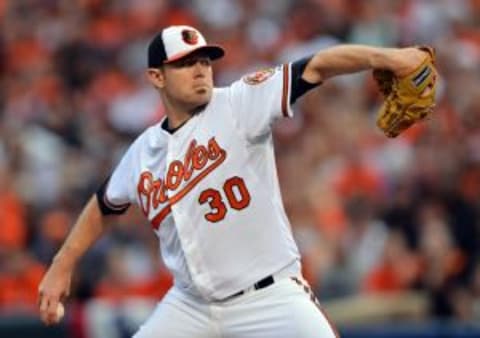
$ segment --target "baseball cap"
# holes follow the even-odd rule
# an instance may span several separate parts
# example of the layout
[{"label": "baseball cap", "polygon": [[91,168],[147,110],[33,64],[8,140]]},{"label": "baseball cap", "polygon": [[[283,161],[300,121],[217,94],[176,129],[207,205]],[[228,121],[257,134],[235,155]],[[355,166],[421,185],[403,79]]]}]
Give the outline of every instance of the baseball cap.
[{"label": "baseball cap", "polygon": [[223,57],[225,53],[222,47],[215,45],[207,44],[205,39],[201,33],[196,29],[190,26],[182,25],[176,25],[174,26],[170,26],[162,30],[153,38],[148,47],[148,67],[154,68],[159,67],[164,64],[178,60],[196,51],[203,50],[213,60]]}]

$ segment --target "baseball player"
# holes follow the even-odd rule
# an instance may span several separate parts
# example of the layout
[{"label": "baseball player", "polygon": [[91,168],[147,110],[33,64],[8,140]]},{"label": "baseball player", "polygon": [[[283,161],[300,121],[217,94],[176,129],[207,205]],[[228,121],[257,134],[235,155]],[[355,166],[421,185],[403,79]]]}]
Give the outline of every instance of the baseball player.
[{"label": "baseball player", "polygon": [[207,44],[200,31],[188,26],[172,26],[162,30],[149,44],[147,77],[160,94],[166,110],[166,117],[142,133],[132,144],[110,176],[86,205],[64,244],[57,254],[39,287],[39,306],[42,320],[49,325],[58,322],[56,312],[62,297],[68,295],[72,272],[77,261],[105,230],[104,219],[110,215],[124,213],[132,203],[138,205],[148,219],[159,240],[163,260],[174,277],[174,285],[134,336],[135,338],[174,337],[195,338],[210,337],[282,337],[329,338],[338,336],[301,273],[301,260],[282,203],[276,171],[272,138],[272,125],[275,120],[293,115],[291,105],[306,92],[333,76],[377,68],[391,70],[397,75],[407,74],[422,62],[425,53],[415,48],[389,49],[350,45],[333,47],[306,58],[245,76],[228,87],[214,89],[211,62],[222,57],[225,51],[219,46]]}]

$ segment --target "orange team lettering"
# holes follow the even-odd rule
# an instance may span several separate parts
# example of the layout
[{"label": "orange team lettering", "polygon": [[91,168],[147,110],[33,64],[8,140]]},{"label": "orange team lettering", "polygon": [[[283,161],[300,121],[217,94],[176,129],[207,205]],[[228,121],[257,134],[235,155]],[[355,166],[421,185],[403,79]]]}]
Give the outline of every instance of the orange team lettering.
[{"label": "orange team lettering", "polygon": [[[156,209],[160,205],[168,201],[168,205],[162,209],[152,221],[152,225],[156,228],[170,211],[171,205],[177,202],[184,196],[209,173],[225,160],[226,156],[226,151],[219,146],[213,136],[208,142],[207,147],[203,145],[198,145],[195,139],[191,141],[188,148],[183,161],[175,160],[170,163],[166,172],[165,179],[155,179],[150,171],[143,171],[138,179],[137,190],[140,202],[140,206],[145,215],[149,215],[151,208]],[[168,197],[167,190],[172,191],[176,191],[182,183],[189,183],[172,196]],[[193,179],[194,173],[198,173]]]}]

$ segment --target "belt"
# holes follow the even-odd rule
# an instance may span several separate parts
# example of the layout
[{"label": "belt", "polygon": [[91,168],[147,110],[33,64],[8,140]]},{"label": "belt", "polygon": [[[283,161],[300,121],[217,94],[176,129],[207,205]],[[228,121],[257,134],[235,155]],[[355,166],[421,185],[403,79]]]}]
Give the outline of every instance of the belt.
[{"label": "belt", "polygon": [[[273,276],[271,274],[263,279],[257,282],[253,285],[253,289],[255,290],[259,290],[260,289],[265,288],[275,283]],[[246,290],[242,290],[228,297],[227,298],[227,299],[231,299],[242,295],[246,293],[248,289],[244,289]]]}]

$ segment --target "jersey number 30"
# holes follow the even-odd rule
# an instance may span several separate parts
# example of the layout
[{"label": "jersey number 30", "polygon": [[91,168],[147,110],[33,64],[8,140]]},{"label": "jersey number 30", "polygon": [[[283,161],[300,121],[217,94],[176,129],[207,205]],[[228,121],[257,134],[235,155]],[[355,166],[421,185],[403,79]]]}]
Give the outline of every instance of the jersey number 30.
[{"label": "jersey number 30", "polygon": [[[243,179],[237,175],[226,180],[223,186],[223,190],[229,205],[232,209],[241,210],[245,208],[249,205],[251,198],[248,190]],[[211,222],[218,222],[224,219],[227,213],[227,207],[225,204],[220,191],[215,189],[210,188],[203,191],[200,195],[198,200],[200,204],[209,203],[211,211],[203,216],[208,220]]]}]

